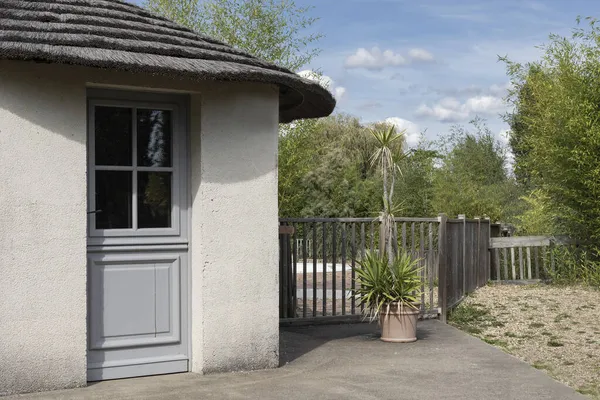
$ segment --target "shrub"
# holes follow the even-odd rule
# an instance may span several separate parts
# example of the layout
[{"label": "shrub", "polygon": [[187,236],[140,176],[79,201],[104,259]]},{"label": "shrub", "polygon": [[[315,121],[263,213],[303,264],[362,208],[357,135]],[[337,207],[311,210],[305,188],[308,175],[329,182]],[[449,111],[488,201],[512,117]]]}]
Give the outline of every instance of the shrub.
[{"label": "shrub", "polygon": [[[585,247],[577,247],[563,246],[552,248],[549,257],[554,256],[554,269],[548,266],[546,272],[553,283],[562,285],[575,284],[582,284],[598,288],[600,288],[600,249],[593,247],[583,248]],[[546,266],[550,265],[550,260],[546,260]]]}]

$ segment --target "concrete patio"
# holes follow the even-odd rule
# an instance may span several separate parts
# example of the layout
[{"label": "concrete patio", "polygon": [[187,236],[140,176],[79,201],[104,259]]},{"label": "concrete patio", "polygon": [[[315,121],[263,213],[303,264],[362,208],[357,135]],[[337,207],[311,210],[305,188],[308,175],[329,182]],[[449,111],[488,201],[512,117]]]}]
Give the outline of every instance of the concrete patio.
[{"label": "concrete patio", "polygon": [[420,399],[554,399],[559,400],[586,399],[573,390],[551,379],[548,375],[485,343],[439,321],[422,321],[419,326],[419,341],[412,344],[387,344],[378,340],[375,326],[364,324],[284,328],[281,333],[281,368],[274,370],[201,376],[193,374],[184,374],[104,382],[91,385],[87,388],[12,397],[22,399],[248,399]]}]

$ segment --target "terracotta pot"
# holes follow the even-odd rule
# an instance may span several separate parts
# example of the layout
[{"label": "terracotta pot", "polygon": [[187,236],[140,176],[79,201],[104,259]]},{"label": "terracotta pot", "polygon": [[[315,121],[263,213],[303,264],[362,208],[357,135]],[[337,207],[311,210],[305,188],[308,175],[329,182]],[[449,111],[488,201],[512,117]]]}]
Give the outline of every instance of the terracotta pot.
[{"label": "terracotta pot", "polygon": [[417,322],[420,310],[418,304],[408,306],[395,303],[391,303],[382,307],[380,317],[380,324],[382,332],[381,340],[388,342],[406,343],[416,341]]}]

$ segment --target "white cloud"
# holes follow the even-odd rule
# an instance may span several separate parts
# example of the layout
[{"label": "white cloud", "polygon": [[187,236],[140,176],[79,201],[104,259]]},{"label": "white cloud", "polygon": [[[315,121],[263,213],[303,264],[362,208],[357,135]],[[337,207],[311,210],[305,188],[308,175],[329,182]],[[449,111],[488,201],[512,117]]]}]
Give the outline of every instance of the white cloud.
[{"label": "white cloud", "polygon": [[332,78],[326,75],[319,74],[314,71],[310,70],[305,70],[298,72],[298,75],[307,79],[315,81],[319,83],[324,87],[328,89],[334,96],[339,101],[346,93],[346,88],[342,86],[337,86]]},{"label": "white cloud", "polygon": [[335,87],[334,91],[334,95],[336,99],[340,99],[344,96],[346,92],[346,88],[344,87]]},{"label": "white cloud", "polygon": [[463,105],[455,98],[449,97],[443,99],[432,107],[425,104],[420,105],[415,114],[421,117],[431,117],[442,122],[456,122],[464,120],[468,118],[469,114]]},{"label": "white cloud", "polygon": [[492,115],[500,113],[506,110],[506,106],[504,102],[501,98],[493,96],[474,96],[461,103],[458,99],[451,97],[444,98],[432,106],[421,104],[414,114],[421,117],[431,117],[441,122],[456,122],[463,121],[477,114],[486,115]]},{"label": "white cloud", "polygon": [[508,144],[510,136],[510,130],[508,129],[502,129],[498,134],[499,140],[504,144]]},{"label": "white cloud", "polygon": [[477,114],[481,113],[484,114],[492,114],[502,112],[505,108],[504,101],[500,98],[492,96],[477,96],[468,99],[465,104],[465,107],[469,112]]},{"label": "white cloud", "polygon": [[399,54],[397,54],[390,50],[386,50],[382,52],[379,48],[375,47],[370,50],[364,48],[360,48],[352,55],[347,58],[345,64],[346,68],[354,68],[381,69],[390,66],[398,66],[408,64],[407,60]]},{"label": "white cloud", "polygon": [[424,49],[416,48],[409,50],[407,57],[388,49],[383,51],[377,47],[373,47],[372,49],[360,48],[346,59],[345,67],[349,69],[354,68],[364,68],[370,70],[380,70],[387,67],[395,67],[407,65],[413,62],[430,62],[434,60],[434,55]]},{"label": "white cloud", "polygon": [[394,125],[398,131],[405,130],[406,142],[409,147],[415,147],[419,142],[421,134],[420,129],[418,125],[408,120],[402,118],[396,117],[389,117],[384,120],[384,122]]},{"label": "white cloud", "polygon": [[419,61],[429,62],[434,61],[434,57],[433,54],[424,49],[418,48],[414,48],[409,51],[409,56],[412,60]]}]

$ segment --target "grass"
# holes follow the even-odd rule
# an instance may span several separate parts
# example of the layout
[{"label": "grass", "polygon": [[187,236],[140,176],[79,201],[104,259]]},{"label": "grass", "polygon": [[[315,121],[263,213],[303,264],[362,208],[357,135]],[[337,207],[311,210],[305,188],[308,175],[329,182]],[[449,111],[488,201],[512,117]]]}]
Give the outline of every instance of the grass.
[{"label": "grass", "polygon": [[581,394],[589,396],[595,399],[596,399],[600,398],[600,386],[592,385],[586,385],[575,390]]},{"label": "grass", "polygon": [[488,326],[499,326],[504,325],[495,318],[491,316],[490,312],[480,304],[474,303],[476,304],[466,304],[462,305],[453,311],[450,315],[449,322],[455,327],[473,334],[478,334],[482,333],[482,329]]},{"label": "grass", "polygon": [[537,361],[532,364],[532,366],[535,368],[541,370],[546,370],[550,372],[552,371],[552,367],[549,365],[545,363],[538,361]]},{"label": "grass", "polygon": [[502,348],[504,349],[508,348],[509,344],[505,341],[498,339],[483,338],[483,341],[491,345],[497,346]]}]

